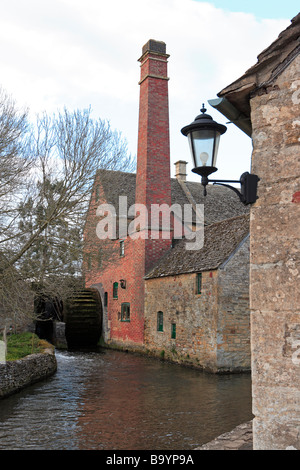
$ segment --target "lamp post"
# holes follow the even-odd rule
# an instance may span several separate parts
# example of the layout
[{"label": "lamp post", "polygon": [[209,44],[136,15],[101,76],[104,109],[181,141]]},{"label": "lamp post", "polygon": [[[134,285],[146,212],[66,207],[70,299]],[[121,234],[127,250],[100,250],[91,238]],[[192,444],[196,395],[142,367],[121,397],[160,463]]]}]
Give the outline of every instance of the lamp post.
[{"label": "lamp post", "polygon": [[[241,201],[245,204],[250,204],[255,202],[257,198],[257,185],[259,178],[255,175],[246,172],[241,175],[240,180],[214,180],[208,179],[209,175],[217,171],[216,163],[219,144],[220,136],[226,132],[227,127],[214,121],[210,115],[206,114],[206,110],[203,103],[201,111],[202,114],[198,115],[192,123],[186,126],[181,129],[182,134],[188,137],[190,148],[192,155],[194,166],[193,172],[201,175],[201,182],[204,187],[204,196],[207,195],[206,187],[208,183],[219,184],[228,187],[238,194]],[[241,183],[241,190],[239,193],[238,189],[227,184],[228,183]]]}]

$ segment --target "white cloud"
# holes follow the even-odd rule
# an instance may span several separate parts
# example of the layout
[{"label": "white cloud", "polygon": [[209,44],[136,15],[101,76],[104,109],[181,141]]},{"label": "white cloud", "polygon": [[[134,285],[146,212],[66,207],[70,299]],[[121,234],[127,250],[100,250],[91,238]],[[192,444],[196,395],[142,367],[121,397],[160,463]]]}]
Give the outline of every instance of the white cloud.
[{"label": "white cloud", "polygon": [[[180,158],[190,161],[187,141],[180,133],[180,129],[198,114],[202,102],[215,97],[220,90],[239,77],[256,62],[257,55],[275,39],[281,31],[288,26],[290,20],[258,20],[251,14],[226,12],[207,2],[197,2],[193,0],[64,0],[8,0],[3,0],[4,5],[0,20],[1,71],[0,84],[13,95],[20,105],[26,103],[34,113],[46,109],[49,113],[63,107],[76,108],[92,106],[95,117],[109,118],[112,126],[119,129],[128,140],[131,152],[136,153],[138,116],[139,80],[139,64],[137,60],[141,54],[142,47],[150,38],[165,41],[169,55],[169,77],[171,147],[172,163]],[[228,178],[237,177],[249,168],[251,141],[238,130],[230,126],[220,146],[220,174],[223,162],[231,154],[235,175],[217,175]],[[225,122],[220,114],[211,109],[209,111],[217,121]]]}]

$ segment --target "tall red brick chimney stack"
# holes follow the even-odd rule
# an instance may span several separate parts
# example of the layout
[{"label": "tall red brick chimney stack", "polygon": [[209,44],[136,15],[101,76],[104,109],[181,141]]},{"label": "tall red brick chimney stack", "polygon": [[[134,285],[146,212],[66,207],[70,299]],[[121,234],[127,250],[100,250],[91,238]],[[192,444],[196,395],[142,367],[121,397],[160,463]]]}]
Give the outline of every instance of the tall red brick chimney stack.
[{"label": "tall red brick chimney stack", "polygon": [[152,204],[166,204],[170,207],[171,201],[170,157],[169,128],[168,82],[167,69],[167,61],[169,56],[166,52],[166,43],[150,39],[144,46],[142,50],[142,55],[139,61],[141,63],[140,90],[139,119],[136,187],[136,204],[142,204],[147,207],[149,216],[148,225],[145,229],[146,238],[144,247],[145,265],[145,273],[154,264],[171,245],[172,236],[167,239],[162,239],[163,233],[159,221],[154,222],[159,228],[151,240],[149,231],[150,223],[150,212]]}]

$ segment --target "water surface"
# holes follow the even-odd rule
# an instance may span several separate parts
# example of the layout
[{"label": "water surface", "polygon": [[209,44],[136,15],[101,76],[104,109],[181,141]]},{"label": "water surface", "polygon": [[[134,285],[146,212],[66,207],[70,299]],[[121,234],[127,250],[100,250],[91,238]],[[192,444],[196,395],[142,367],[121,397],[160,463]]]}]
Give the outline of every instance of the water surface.
[{"label": "water surface", "polygon": [[42,382],[29,387],[17,394],[0,401],[0,449],[72,450],[191,450],[244,422],[251,419],[251,374],[225,375],[213,375],[176,365],[166,363],[150,358],[110,350],[101,352],[91,353],[56,352],[58,369],[54,376]]}]

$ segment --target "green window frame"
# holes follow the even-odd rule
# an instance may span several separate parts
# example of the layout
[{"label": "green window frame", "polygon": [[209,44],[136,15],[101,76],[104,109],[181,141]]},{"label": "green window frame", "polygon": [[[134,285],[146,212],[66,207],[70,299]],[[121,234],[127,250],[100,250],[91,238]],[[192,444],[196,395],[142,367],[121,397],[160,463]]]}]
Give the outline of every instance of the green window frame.
[{"label": "green window frame", "polygon": [[103,255],[102,250],[102,248],[99,248],[98,251],[98,268],[100,268],[102,264],[102,253]]},{"label": "green window frame", "polygon": [[176,323],[172,323],[171,326],[171,337],[172,339],[176,339]]},{"label": "green window frame", "polygon": [[120,257],[124,257],[125,255],[125,247],[124,240],[121,240],[120,243]]},{"label": "green window frame", "polygon": [[113,285],[113,299],[118,299],[118,282],[114,282]]},{"label": "green window frame", "polygon": [[163,332],[163,313],[162,311],[158,311],[157,314],[157,331],[162,332]]},{"label": "green window frame", "polygon": [[196,292],[197,294],[201,294],[202,292],[202,273],[197,273],[196,284]]},{"label": "green window frame", "polygon": [[92,256],[90,252],[87,257],[87,260],[88,270],[91,270],[92,266]]},{"label": "green window frame", "polygon": [[124,322],[130,322],[130,303],[126,302],[121,304],[121,321]]},{"label": "green window frame", "polygon": [[95,194],[95,198],[96,202],[98,202],[100,198],[100,187],[98,184],[96,187]]}]

